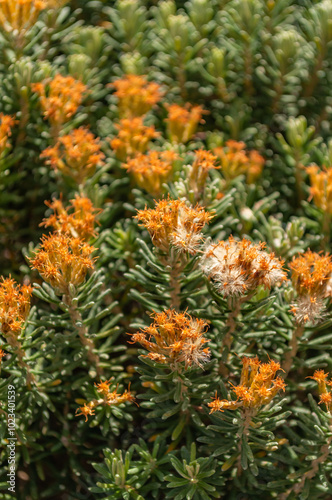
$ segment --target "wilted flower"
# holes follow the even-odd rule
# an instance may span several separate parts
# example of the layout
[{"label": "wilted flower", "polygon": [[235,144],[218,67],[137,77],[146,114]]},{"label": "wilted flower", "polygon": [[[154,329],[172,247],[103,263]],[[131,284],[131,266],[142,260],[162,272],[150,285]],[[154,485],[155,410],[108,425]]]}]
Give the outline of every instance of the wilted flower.
[{"label": "wilted flower", "polygon": [[181,143],[185,143],[189,141],[195,133],[199,123],[205,123],[202,119],[203,114],[208,114],[201,106],[188,103],[183,107],[176,104],[167,105],[168,117],[166,118],[168,134],[172,142]]},{"label": "wilted flower", "polygon": [[146,126],[143,122],[143,118],[139,117],[131,119],[123,119],[115,126],[118,130],[118,135],[110,142],[111,148],[115,150],[117,158],[122,161],[126,161],[129,158],[134,158],[139,153],[144,153],[148,148],[150,140],[157,138],[160,135],[153,126]]},{"label": "wilted flower", "polygon": [[329,214],[332,214],[332,167],[326,168],[321,171],[317,165],[311,165],[305,169],[309,175],[310,183],[311,184],[310,191],[310,197],[313,198],[314,202],[316,206]]},{"label": "wilted flower", "polygon": [[67,294],[69,285],[79,286],[84,280],[88,269],[93,269],[94,260],[91,256],[95,249],[94,247],[86,243],[81,238],[74,238],[65,234],[55,234],[57,233],[42,237],[40,248],[36,251],[35,256],[31,261],[32,268],[37,270],[40,274],[55,290],[59,294]]},{"label": "wilted flower", "polygon": [[84,405],[76,410],[76,416],[85,415],[85,421],[87,421],[89,415],[95,415],[95,409],[99,406],[117,406],[123,403],[128,402],[133,402],[134,398],[130,391],[130,387],[121,394],[117,393],[118,385],[112,393],[110,390],[110,381],[99,382],[101,383],[95,384],[97,392],[102,396],[98,399],[95,399]]},{"label": "wilted flower", "polygon": [[320,398],[319,404],[325,404],[327,409],[331,413],[332,411],[332,397],[331,388],[329,391],[326,386],[332,387],[332,378],[327,382],[328,373],[326,373],[322,370],[316,370],[313,376],[307,377],[313,379],[318,383],[318,387]]},{"label": "wilted flower", "polygon": [[105,155],[101,152],[99,139],[94,136],[86,127],[81,127],[72,131],[68,134],[60,137],[54,146],[46,148],[41,154],[41,158],[46,158],[48,163],[55,169],[75,180],[76,184],[82,184],[88,178],[92,176],[95,172],[97,165],[102,165]]},{"label": "wilted flower", "polygon": [[87,87],[81,82],[76,80],[70,76],[62,76],[61,74],[57,74],[53,79],[47,79],[39,83],[33,83],[31,87],[33,91],[39,94],[41,106],[44,112],[44,117],[48,119],[52,125],[59,127],[68,121],[76,112],[83,99],[84,95],[87,91]]},{"label": "wilted flower", "polygon": [[210,244],[206,249],[203,259],[202,268],[204,273],[213,281],[219,292],[226,296],[242,295],[246,293],[254,290],[261,285],[268,289],[278,284],[286,279],[286,274],[283,270],[283,261],[275,257],[274,253],[269,253],[264,250],[265,243],[254,244],[244,238],[240,241],[236,241],[232,236],[226,241],[220,241],[216,244]]},{"label": "wilted flower", "polygon": [[277,394],[281,390],[285,391],[286,385],[281,377],[275,377],[277,371],[281,369],[279,363],[272,360],[268,363],[262,363],[256,358],[243,357],[242,362],[243,366],[241,374],[240,385],[236,386],[231,386],[237,400],[232,400],[230,395],[229,399],[221,400],[216,396],[212,402],[207,404],[211,409],[210,414],[216,411],[235,410],[239,408],[258,409],[262,406],[268,404]]},{"label": "wilted flower", "polygon": [[56,232],[69,235],[80,238],[87,241],[96,235],[95,229],[96,215],[101,212],[101,210],[95,209],[90,199],[83,196],[76,195],[74,199],[70,200],[70,206],[66,208],[64,207],[61,199],[59,200],[53,199],[53,202],[45,202],[48,207],[52,209],[54,213],[44,220],[40,225],[46,227],[52,227]]},{"label": "wilted flower", "polygon": [[114,94],[119,100],[118,108],[120,117],[127,118],[139,117],[147,113],[161,98],[162,94],[160,90],[160,86],[156,83],[147,81],[145,76],[141,76],[132,74],[128,74],[121,78],[114,81],[109,87],[113,87],[117,90]]},{"label": "wilted flower", "polygon": [[158,196],[162,189],[162,184],[168,181],[172,174],[174,162],[177,160],[178,156],[175,152],[167,150],[165,151],[151,151],[146,154],[138,154],[135,158],[129,159],[127,163],[122,166],[126,168],[133,176],[138,186],[145,189],[148,192],[153,195]]},{"label": "wilted flower", "polygon": [[154,313],[150,316],[155,320],[152,324],[141,331],[132,335],[132,341],[140,343],[144,348],[150,351],[147,357],[159,363],[168,364],[173,369],[178,367],[178,365],[184,363],[186,369],[190,366],[195,365],[202,367],[204,363],[208,361],[210,354],[209,349],[203,347],[208,340],[204,336],[207,324],[202,319],[193,318],[185,313],[179,313],[171,309],[160,313]]},{"label": "wilted flower", "polygon": [[293,260],[289,265],[292,272],[291,276],[293,285],[298,294],[298,298],[292,308],[294,314],[298,323],[303,323],[309,321],[315,323],[320,319],[325,308],[324,301],[324,297],[326,296],[332,271],[332,260],[329,254],[322,255],[309,250]]},{"label": "wilted flower", "polygon": [[227,181],[235,178],[240,175],[246,175],[247,181],[249,183],[253,183],[261,174],[264,166],[265,160],[255,149],[248,152],[245,151],[245,143],[232,140],[226,142],[225,147],[218,147],[214,149],[214,152],[220,160],[222,172]]},{"label": "wilted flower", "polygon": [[0,157],[6,149],[10,147],[10,143],[9,143],[8,139],[11,135],[11,130],[15,123],[15,121],[14,117],[0,113]]},{"label": "wilted flower", "polygon": [[188,207],[184,201],[167,199],[158,201],[154,209],[147,209],[138,211],[136,218],[142,222],[142,225],[146,227],[150,234],[153,244],[164,252],[168,252],[172,245],[178,250],[183,252],[187,252],[193,255],[196,254],[202,240],[202,235],[201,231],[204,226],[213,216],[204,210],[204,208],[197,205],[196,207]]},{"label": "wilted flower", "polygon": [[32,292],[32,287],[28,285],[21,286],[16,284],[15,280],[11,278],[3,278],[2,276],[0,284],[0,330],[4,337],[9,341],[13,339],[19,335],[24,325],[30,310],[30,303]]}]

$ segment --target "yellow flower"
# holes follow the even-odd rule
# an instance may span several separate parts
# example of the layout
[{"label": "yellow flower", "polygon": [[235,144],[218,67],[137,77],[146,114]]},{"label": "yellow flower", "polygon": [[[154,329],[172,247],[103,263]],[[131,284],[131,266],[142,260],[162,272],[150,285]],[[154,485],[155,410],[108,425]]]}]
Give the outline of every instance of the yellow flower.
[{"label": "yellow flower", "polygon": [[202,367],[204,363],[208,361],[210,354],[209,349],[203,347],[208,340],[204,336],[207,324],[202,320],[194,318],[185,313],[179,313],[171,309],[160,313],[154,313],[150,316],[155,320],[152,324],[141,331],[132,335],[132,341],[140,343],[146,350],[150,351],[147,357],[159,363],[169,364],[172,369],[176,369],[178,365],[184,363],[185,368],[195,365]]},{"label": "yellow flower", "polygon": [[51,165],[54,169],[59,171],[65,175],[71,177],[78,185],[83,184],[85,180],[93,175],[98,165],[102,165],[105,155],[101,152],[99,140],[84,126],[74,130],[67,135],[61,136],[53,147],[49,147],[42,152],[40,156],[47,159],[47,163]]},{"label": "yellow flower", "polygon": [[119,114],[121,118],[132,118],[141,116],[147,113],[161,98],[162,94],[160,90],[160,86],[156,83],[152,82],[147,82],[146,77],[132,74],[128,74],[108,85],[109,87],[113,87],[117,90],[114,94],[118,99]]},{"label": "yellow flower", "polygon": [[147,209],[138,211],[137,219],[141,221],[143,226],[149,231],[153,244],[164,252],[168,252],[172,246],[181,252],[187,252],[192,255],[196,254],[203,237],[201,231],[204,226],[214,216],[204,210],[204,208],[198,205],[195,207],[188,207],[184,201],[167,199],[158,201],[154,209]]},{"label": "yellow flower", "polygon": [[118,130],[118,135],[110,143],[112,149],[116,151],[116,156],[119,160],[124,161],[128,160],[128,158],[134,158],[139,153],[145,153],[148,148],[150,140],[159,137],[159,132],[157,132],[153,126],[145,126],[141,117],[137,117],[130,119],[123,119],[115,126]]},{"label": "yellow flower", "polygon": [[235,410],[239,408],[245,408],[258,409],[262,406],[268,404],[276,395],[281,390],[285,391],[286,385],[281,377],[275,377],[277,371],[281,369],[279,363],[272,360],[268,363],[262,363],[256,358],[243,357],[242,362],[243,366],[241,376],[240,385],[236,386],[232,385],[236,400],[229,399],[227,400],[220,400],[216,395],[213,401],[207,405],[211,408],[210,414],[216,411]]},{"label": "yellow flower", "polygon": [[32,268],[37,270],[40,274],[55,290],[59,294],[67,294],[70,284],[77,286],[83,282],[86,276],[88,269],[93,269],[94,259],[90,256],[95,250],[94,246],[89,245],[79,238],[74,238],[65,234],[52,234],[42,238],[40,248],[36,251],[35,256],[31,261]]},{"label": "yellow flower", "polygon": [[83,99],[88,89],[82,82],[76,80],[70,76],[62,76],[61,74],[57,74],[53,79],[47,79],[39,83],[35,83],[31,85],[32,91],[37,93],[40,98],[40,103],[44,113],[44,117],[47,118],[52,125],[59,127],[68,121],[76,112]]},{"label": "yellow flower", "polygon": [[146,154],[138,154],[133,158],[128,160],[126,164],[123,164],[123,168],[126,168],[133,176],[138,186],[144,189],[152,195],[157,196],[161,193],[163,183],[166,183],[171,177],[173,169],[173,165],[178,156],[175,152],[166,150],[161,152],[155,151],[151,151]]}]

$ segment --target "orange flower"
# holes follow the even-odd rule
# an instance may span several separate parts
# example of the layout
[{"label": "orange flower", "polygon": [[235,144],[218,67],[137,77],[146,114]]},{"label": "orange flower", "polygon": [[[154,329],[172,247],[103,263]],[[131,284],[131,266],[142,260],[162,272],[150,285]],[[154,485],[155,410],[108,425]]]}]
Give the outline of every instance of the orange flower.
[{"label": "orange flower", "polygon": [[202,240],[202,235],[201,231],[204,226],[213,216],[204,210],[204,208],[197,205],[196,207],[188,207],[184,201],[167,199],[169,200],[161,200],[156,203],[155,209],[151,209],[139,210],[136,217],[149,232],[154,245],[164,252],[168,252],[173,245],[178,251],[187,252],[192,255],[196,254]]},{"label": "orange flower", "polygon": [[43,220],[43,222],[39,225],[46,227],[51,227],[59,233],[81,238],[83,240],[87,241],[96,235],[95,227],[96,219],[96,215],[100,213],[102,210],[95,209],[90,199],[76,194],[75,199],[70,200],[70,205],[68,208],[64,208],[62,201],[54,199],[52,202],[45,202],[47,206],[53,210],[54,214]]},{"label": "orange flower", "polygon": [[113,94],[118,98],[119,102],[118,108],[120,117],[125,118],[132,118],[141,116],[145,114],[161,99],[162,95],[159,85],[153,82],[147,82],[146,77],[132,74],[128,74],[108,85],[110,87],[114,87],[117,91]]},{"label": "orange flower", "polygon": [[83,99],[84,94],[87,92],[87,87],[81,82],[76,80],[70,76],[62,76],[61,74],[57,74],[53,79],[47,79],[39,83],[35,83],[31,85],[32,91],[39,94],[41,106],[44,112],[44,117],[48,119],[52,125],[59,127],[68,121],[76,112]]},{"label": "orange flower", "polygon": [[332,413],[332,392],[328,391],[327,386],[332,387],[332,379],[327,382],[328,373],[326,373],[322,370],[316,370],[313,376],[306,377],[315,380],[318,384],[318,389],[320,397],[319,404],[325,404],[328,411]]},{"label": "orange flower", "polygon": [[310,183],[311,184],[310,191],[310,199],[314,198],[314,202],[317,207],[330,214],[332,214],[332,167],[322,169],[321,171],[317,165],[311,165],[305,169],[309,175]]},{"label": "orange flower", "polygon": [[242,295],[250,291],[254,290],[261,285],[268,289],[287,279],[282,267],[285,262],[275,257],[274,253],[269,253],[264,250],[265,243],[254,244],[244,238],[240,241],[236,241],[232,236],[226,241],[221,241],[216,244],[210,244],[207,248],[204,255],[202,267],[203,271],[214,283],[217,288],[224,296],[235,295]]},{"label": "orange flower", "polygon": [[51,165],[55,170],[59,170],[61,173],[74,179],[77,184],[83,184],[86,179],[94,174],[96,169],[97,165],[102,165],[105,155],[101,152],[99,140],[84,126],[74,130],[67,135],[60,137],[54,147],[49,147],[42,152],[41,158],[48,158],[47,163]]},{"label": "orange flower", "polygon": [[1,332],[6,338],[10,337],[15,338],[20,334],[30,311],[30,303],[32,292],[32,287],[24,285],[23,286],[17,285],[15,281],[11,278],[4,279],[2,276],[0,284],[0,316]]},{"label": "orange flower", "polygon": [[150,141],[160,136],[153,126],[145,126],[141,117],[137,117],[132,119],[123,119],[115,126],[118,130],[118,135],[110,143],[111,147],[115,150],[117,158],[122,161],[125,161],[136,156],[139,153],[144,153],[147,149]]},{"label": "orange flower", "polygon": [[194,192],[197,198],[200,193],[204,189],[209,171],[215,169],[221,168],[215,165],[217,157],[207,150],[200,149],[195,151],[195,159],[189,171],[188,178],[188,186],[190,190]]},{"label": "orange flower", "polygon": [[48,6],[47,0],[0,0],[0,25],[3,30],[11,34],[15,31],[21,33],[30,29],[36,22],[40,12]]},{"label": "orange flower", "polygon": [[[11,130],[14,125],[16,122],[14,118],[14,117],[0,113],[0,158],[1,156],[5,150],[11,146],[8,140],[8,139],[11,135]],[[0,6],[1,8],[1,3]]]},{"label": "orange flower", "polygon": [[209,113],[200,106],[186,103],[184,107],[174,104],[166,106],[168,111],[168,117],[165,121],[167,122],[167,130],[171,141],[178,143],[185,143],[189,141],[195,133],[199,123],[205,123],[202,119],[203,114]]},{"label": "orange flower", "polygon": [[77,286],[81,284],[84,280],[88,269],[93,269],[94,259],[90,256],[96,249],[89,245],[79,238],[74,238],[64,234],[52,234],[42,238],[40,248],[36,251],[35,256],[31,261],[32,268],[37,270],[40,274],[55,290],[59,294],[68,294],[68,288],[70,284]]},{"label": "orange flower", "polygon": [[194,318],[185,313],[179,313],[170,309],[160,313],[154,313],[150,316],[155,320],[152,324],[141,331],[132,335],[132,341],[140,343],[146,350],[150,351],[147,357],[159,363],[169,364],[172,370],[178,369],[176,368],[184,362],[186,369],[192,365],[196,365],[202,368],[203,364],[209,360],[210,352],[208,348],[203,348],[204,344],[208,341],[204,336],[207,324],[202,320]]},{"label": "orange flower", "polygon": [[214,149],[214,152],[220,160],[223,174],[227,180],[233,179],[240,175],[246,174],[247,183],[254,183],[261,174],[264,166],[265,160],[256,150],[252,150],[246,153],[245,149],[245,143],[232,140],[226,141],[226,147],[219,147]]},{"label": "orange flower", "polygon": [[118,385],[114,391],[110,392],[110,384],[111,380],[103,382],[101,380],[99,384],[95,384],[97,392],[101,394],[102,398],[98,399],[94,399],[88,403],[81,407],[76,410],[76,416],[85,415],[85,421],[87,421],[89,415],[95,415],[95,409],[99,406],[118,406],[123,403],[128,402],[134,402],[134,397],[130,391],[130,384],[127,391],[126,389],[123,394],[117,394]]},{"label": "orange flower", "polygon": [[237,399],[235,400],[220,400],[216,395],[213,401],[207,405],[211,408],[210,414],[216,411],[235,410],[239,408],[248,408],[257,409],[264,405],[268,404],[276,395],[280,390],[285,391],[286,385],[281,377],[276,377],[276,372],[280,370],[280,364],[272,360],[268,363],[262,363],[256,358],[243,357],[242,362],[243,366],[241,375],[240,386],[233,386],[233,391]]},{"label": "orange flower", "polygon": [[167,150],[161,152],[155,151],[151,151],[145,155],[143,154],[138,154],[135,158],[129,159],[127,163],[122,166],[128,170],[132,174],[139,187],[143,188],[152,195],[157,196],[159,195],[162,189],[162,185],[168,181],[172,174],[174,162],[177,160],[178,156],[175,152]]},{"label": "orange flower", "polygon": [[316,322],[320,319],[325,308],[324,302],[324,298],[327,293],[330,278],[332,271],[332,260],[329,254],[322,255],[309,250],[298,257],[293,259],[289,266],[292,272],[292,279],[293,285],[298,294],[298,297],[291,310],[300,324],[307,321]]}]

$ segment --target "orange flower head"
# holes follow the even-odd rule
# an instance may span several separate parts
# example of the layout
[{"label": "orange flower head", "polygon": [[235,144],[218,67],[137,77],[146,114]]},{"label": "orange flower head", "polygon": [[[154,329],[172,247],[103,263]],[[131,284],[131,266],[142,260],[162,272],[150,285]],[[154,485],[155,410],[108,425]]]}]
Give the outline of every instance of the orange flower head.
[{"label": "orange flower head", "polygon": [[162,94],[160,90],[160,86],[156,83],[147,81],[145,76],[141,76],[132,74],[128,74],[122,78],[118,79],[108,86],[117,89],[114,94],[118,99],[119,105],[118,103],[119,114],[121,118],[131,118],[143,116],[156,104],[160,101]]},{"label": "orange flower head", "polygon": [[95,172],[98,165],[101,166],[105,157],[100,148],[100,142],[86,127],[81,127],[72,131],[68,134],[60,137],[54,146],[46,148],[40,156],[47,159],[47,163],[51,165],[54,169],[71,178],[79,185],[84,183],[86,179],[92,176]]},{"label": "orange flower head", "polygon": [[128,159],[127,163],[122,165],[125,169],[132,174],[135,181],[139,187],[144,189],[152,195],[159,196],[163,188],[163,185],[172,177],[174,162],[178,159],[178,155],[172,151],[167,150],[165,151],[151,151],[146,154],[137,154],[134,158]]},{"label": "orange flower head", "polygon": [[169,252],[171,245],[181,252],[186,252],[194,256],[201,243],[202,237],[201,231],[204,226],[213,216],[204,210],[204,208],[198,205],[195,207],[188,207],[184,201],[165,199],[157,202],[154,209],[139,210],[136,217],[149,232],[155,246],[164,252]]},{"label": "orange flower head", "polygon": [[76,416],[84,415],[85,417],[85,421],[88,421],[88,416],[91,416],[95,414],[94,406],[92,406],[89,404],[84,404],[84,406],[83,407],[79,407],[76,411]]},{"label": "orange flower head", "polygon": [[246,175],[247,181],[249,183],[254,183],[261,174],[264,166],[265,160],[256,150],[252,150],[247,153],[245,150],[245,143],[232,140],[226,142],[225,147],[219,147],[214,149],[214,153],[216,154],[220,161],[223,174],[227,181],[242,175]]},{"label": "orange flower head", "polygon": [[209,151],[200,149],[195,151],[195,159],[189,171],[188,178],[188,183],[189,189],[195,193],[196,197],[203,191],[205,186],[209,171],[211,170],[220,168],[216,164],[217,157]]},{"label": "orange flower head", "polygon": [[[11,132],[12,128],[16,122],[16,121],[13,116],[2,114],[4,113],[0,113],[0,158],[6,149],[7,149],[11,147],[11,145],[8,139],[11,135]],[[0,3],[0,7],[1,9],[1,5]]]},{"label": "orange flower head", "polygon": [[58,233],[70,235],[74,237],[78,237],[88,242],[91,238],[96,236],[95,226],[96,222],[96,217],[102,210],[95,209],[90,199],[76,194],[74,199],[70,200],[70,206],[66,208],[64,207],[61,199],[59,200],[53,199],[53,202],[45,202],[47,206],[53,210],[54,214],[43,220],[43,222],[39,225],[46,227],[51,227]]},{"label": "orange flower head", "polygon": [[327,386],[332,387],[332,379],[327,382],[328,373],[326,373],[322,370],[316,370],[312,376],[306,377],[315,380],[318,384],[318,389],[320,397],[319,404],[325,404],[327,409],[329,413],[332,413],[332,395],[331,390],[332,389],[328,390]]},{"label": "orange flower head", "polygon": [[167,105],[168,115],[167,119],[165,120],[167,124],[167,131],[171,142],[180,143],[184,144],[190,140],[196,132],[199,123],[205,123],[202,119],[203,115],[209,113],[200,106],[186,103],[184,107],[177,105],[178,104]]},{"label": "orange flower head", "polygon": [[309,175],[310,185],[311,183],[310,192],[310,198],[308,199],[313,199],[316,206],[321,209],[325,212],[332,214],[332,167],[322,169],[321,171],[317,165],[311,165],[305,169]]},{"label": "orange flower head", "polygon": [[13,34],[13,32],[23,35],[27,31],[34,26],[41,11],[49,6],[49,2],[46,0],[0,0],[0,28],[8,33]]},{"label": "orange flower head", "polygon": [[94,265],[94,260],[91,256],[95,249],[94,247],[86,243],[79,238],[74,238],[65,234],[60,234],[54,233],[48,236],[43,236],[40,248],[36,251],[35,256],[31,261],[32,268],[37,270],[44,280],[50,284],[58,294],[67,294],[69,285],[79,286],[85,279],[88,269],[93,269]]},{"label": "orange flower head", "polygon": [[51,124],[58,127],[69,121],[69,120],[76,112],[83,99],[88,89],[82,82],[76,80],[70,76],[62,76],[61,74],[57,74],[53,79],[48,79],[38,83],[31,84],[32,91],[38,93],[40,100],[40,104],[44,113],[44,117],[48,119]]},{"label": "orange flower head", "polygon": [[280,364],[272,360],[267,363],[261,363],[257,358],[250,358],[244,357],[242,360],[243,367],[242,369],[240,385],[236,386],[232,385],[234,393],[236,397],[236,401],[226,400],[219,400],[216,395],[214,402],[207,404],[211,409],[211,413],[214,411],[224,411],[224,409],[234,410],[238,408],[245,408],[258,409],[262,406],[268,404],[276,395],[280,390],[284,391],[286,386],[281,377],[275,377],[276,371],[280,369]]},{"label": "orange flower head", "polygon": [[28,316],[30,309],[30,304],[32,292],[32,287],[25,285],[21,286],[16,284],[15,280],[11,278],[3,278],[2,276],[0,283],[0,331],[6,338],[10,337],[15,338],[20,334]]},{"label": "orange flower head", "polygon": [[235,295],[242,295],[250,291],[254,290],[261,285],[268,289],[279,284],[286,279],[286,274],[283,269],[283,261],[275,257],[274,253],[269,253],[264,250],[265,243],[254,244],[244,238],[240,241],[236,241],[232,236],[226,241],[221,241],[216,244],[212,244],[207,247],[203,260],[202,268],[204,273],[211,279],[217,288],[224,296]]},{"label": "orange flower head", "polygon": [[151,140],[156,138],[160,135],[153,126],[148,126],[144,125],[142,117],[136,117],[131,119],[121,119],[119,123],[115,126],[118,130],[118,134],[110,143],[111,147],[116,153],[117,158],[122,161],[128,161],[129,158],[133,158],[140,153],[145,153]]},{"label": "orange flower head", "polygon": [[134,402],[134,397],[130,391],[130,384],[127,391],[126,389],[122,395],[117,392],[118,388],[118,385],[115,390],[111,392],[110,389],[110,381],[101,382],[98,384],[94,384],[97,388],[97,392],[101,394],[102,398],[92,400],[88,403],[81,407],[76,410],[76,416],[84,415],[87,422],[89,415],[95,415],[95,409],[101,406],[118,406],[121,404],[128,402]]},{"label": "orange flower head", "polygon": [[[172,370],[184,363],[185,368],[197,365],[202,368],[204,363],[208,361],[210,354],[209,349],[203,347],[208,340],[204,336],[207,324],[202,320],[194,318],[185,313],[179,313],[170,309],[160,313],[155,313],[150,316],[155,320],[150,326],[137,333],[132,335],[132,341],[140,343],[146,350],[150,351],[147,357],[160,363],[169,364]],[[154,357],[157,353],[158,358]]]},{"label": "orange flower head", "polygon": [[329,283],[332,271],[332,260],[329,254],[322,255],[309,250],[298,257],[293,259],[289,266],[292,272],[292,282],[295,289],[297,291],[298,297],[291,309],[298,323],[303,323],[309,321],[315,323],[320,320],[325,309],[324,298],[327,295]]}]

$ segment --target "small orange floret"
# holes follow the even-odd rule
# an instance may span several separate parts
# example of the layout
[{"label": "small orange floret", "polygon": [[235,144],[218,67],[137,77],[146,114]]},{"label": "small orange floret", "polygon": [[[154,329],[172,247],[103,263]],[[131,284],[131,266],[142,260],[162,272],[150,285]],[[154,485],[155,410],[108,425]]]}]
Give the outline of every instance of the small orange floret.
[{"label": "small orange floret", "polygon": [[13,116],[2,114],[4,113],[0,113],[0,158],[4,151],[11,146],[9,141],[8,140],[11,135],[11,132],[12,128],[16,122],[16,121]]},{"label": "small orange floret", "polygon": [[14,339],[19,335],[29,314],[32,291],[32,287],[28,285],[21,286],[16,284],[15,280],[11,278],[3,278],[2,276],[0,283],[0,331],[6,338],[10,337]]},{"label": "small orange floret", "polygon": [[326,373],[322,370],[316,370],[313,376],[309,376],[308,378],[310,378],[314,380],[319,383],[324,382],[326,382],[327,376],[328,378],[328,373]]},{"label": "small orange floret", "polygon": [[67,135],[61,136],[58,140],[55,145],[46,149],[41,153],[40,158],[47,158],[47,163],[51,165],[55,170],[74,179],[77,184],[82,184],[88,178],[94,174],[98,165],[103,165],[103,160],[105,156],[101,151],[100,141],[84,126],[74,130]]},{"label": "small orange floret", "polygon": [[1,29],[12,35],[15,30],[22,35],[32,27],[34,26],[41,11],[49,6],[50,0],[0,0],[0,25]]},{"label": "small orange floret", "polygon": [[118,130],[118,134],[110,143],[111,147],[116,153],[117,158],[122,161],[128,161],[129,158],[134,158],[139,153],[145,153],[151,140],[159,137],[160,133],[156,131],[154,127],[144,125],[142,117],[136,117],[131,119],[121,119],[119,123],[115,126]]},{"label": "small orange floret", "polygon": [[226,142],[225,147],[218,147],[214,149],[214,153],[216,154],[220,161],[223,175],[225,176],[226,180],[230,180],[245,173],[248,183],[254,183],[261,174],[265,163],[264,159],[255,149],[248,152],[245,151],[245,143],[232,140]]},{"label": "small orange floret", "polygon": [[70,76],[62,76],[61,74],[57,74],[53,79],[47,79],[42,82],[32,84],[31,87],[33,91],[39,94],[40,102],[42,108],[44,112],[44,117],[48,119],[52,125],[59,127],[68,121],[76,112],[83,99],[84,96],[87,92],[87,87],[81,82]]},{"label": "small orange floret", "polygon": [[332,260],[329,254],[322,255],[309,250],[298,257],[293,259],[289,266],[292,272],[292,281],[295,288],[299,295],[304,295],[308,294],[312,295],[316,294],[320,295],[325,293],[326,286],[332,272]]},{"label": "small orange floret", "polygon": [[332,167],[322,169],[321,171],[317,165],[311,165],[305,169],[309,175],[310,183],[311,184],[310,191],[310,199],[314,198],[313,199],[316,206],[321,209],[325,212],[332,214]]},{"label": "small orange floret", "polygon": [[95,414],[94,407],[94,406],[89,403],[90,404],[84,404],[84,406],[83,407],[79,407],[76,411],[76,416],[84,415],[85,417],[85,421],[89,420],[88,419],[88,416],[91,416]]},{"label": "small orange floret", "polygon": [[145,114],[161,99],[162,95],[160,87],[157,83],[147,81],[145,76],[141,76],[132,74],[128,74],[121,78],[114,81],[109,87],[114,87],[117,91],[113,94],[119,99],[119,114],[121,118],[132,118],[141,116]]},{"label": "small orange floret", "polygon": [[167,124],[167,130],[171,141],[177,143],[185,143],[189,141],[195,133],[199,123],[204,123],[202,116],[208,113],[200,106],[187,103],[183,107],[176,104],[167,105],[168,115],[166,120]]}]

